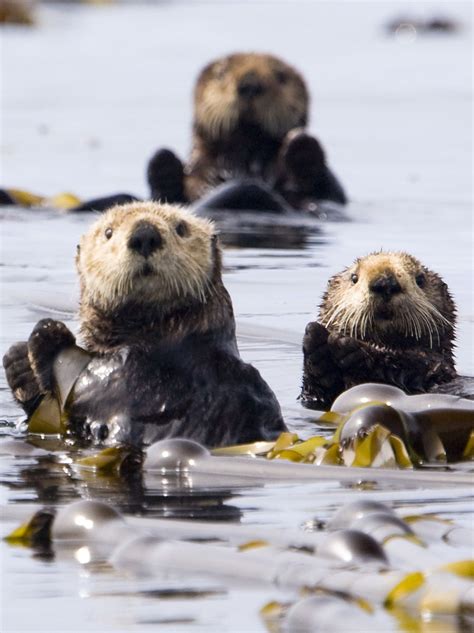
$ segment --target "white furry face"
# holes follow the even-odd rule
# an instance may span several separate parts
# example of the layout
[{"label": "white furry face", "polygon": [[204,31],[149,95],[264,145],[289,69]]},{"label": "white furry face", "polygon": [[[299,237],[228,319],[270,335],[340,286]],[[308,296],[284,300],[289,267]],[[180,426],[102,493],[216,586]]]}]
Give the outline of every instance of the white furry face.
[{"label": "white furry face", "polygon": [[179,207],[151,202],[128,204],[112,208],[97,221],[81,239],[76,261],[81,281],[81,292],[82,300],[108,309],[128,299],[134,301],[178,306],[191,300],[205,302],[213,271],[213,250],[214,228],[210,222],[196,217]]},{"label": "white furry face", "polygon": [[430,347],[439,340],[440,332],[448,326],[453,326],[454,316],[451,300],[444,284],[439,276],[422,266],[420,262],[410,255],[400,252],[379,252],[357,260],[346,270],[331,279],[321,309],[321,323],[329,329],[345,335],[382,344],[395,336],[404,337],[411,337],[417,340],[427,337]]},{"label": "white furry face", "polygon": [[296,70],[275,56],[260,54],[234,54],[215,61],[203,70],[198,80],[195,92],[195,121],[210,139],[226,138],[240,122],[255,123],[273,137],[281,138],[292,128],[303,126],[307,123],[309,97],[304,81]]}]

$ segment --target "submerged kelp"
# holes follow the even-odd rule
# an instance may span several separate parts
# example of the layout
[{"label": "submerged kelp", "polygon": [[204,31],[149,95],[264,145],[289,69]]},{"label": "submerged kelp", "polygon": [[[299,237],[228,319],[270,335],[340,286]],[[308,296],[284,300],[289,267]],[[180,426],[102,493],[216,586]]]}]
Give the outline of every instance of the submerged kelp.
[{"label": "submerged kelp", "polygon": [[[272,602],[261,608],[261,615],[270,631],[349,631],[345,618],[350,615],[354,630],[393,629],[402,612],[413,622],[420,622],[427,617],[469,617],[474,608],[470,587],[474,572],[474,561],[470,560],[470,534],[454,523],[439,521],[443,529],[436,534],[417,528],[427,522],[424,516],[411,517],[406,521],[386,504],[353,503],[345,505],[327,522],[326,531],[307,532],[297,529],[282,532],[271,527],[188,522],[138,518],[126,519],[111,506],[97,501],[80,501],[53,512],[43,509],[5,538],[12,545],[49,544],[53,550],[86,567],[106,562],[118,572],[159,580],[171,574],[183,580],[202,575],[214,579],[223,585],[247,582],[257,585],[277,586],[287,598],[285,602]],[[449,541],[444,536],[457,531],[459,539]],[[218,545],[212,544],[215,539],[222,542]]]}]

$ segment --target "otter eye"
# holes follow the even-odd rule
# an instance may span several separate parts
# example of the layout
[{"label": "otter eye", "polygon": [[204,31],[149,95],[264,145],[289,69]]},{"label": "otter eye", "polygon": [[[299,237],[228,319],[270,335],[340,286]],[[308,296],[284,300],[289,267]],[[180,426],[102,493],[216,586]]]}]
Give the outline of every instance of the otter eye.
[{"label": "otter eye", "polygon": [[357,283],[359,278],[357,274],[356,273],[352,273],[351,276],[351,280],[353,284],[355,284]]},{"label": "otter eye", "polygon": [[79,243],[76,247],[76,251],[78,255],[80,252],[80,246]]},{"label": "otter eye", "polygon": [[421,288],[423,288],[425,284],[426,278],[424,274],[425,273],[421,273],[417,275],[415,279],[417,285]]},{"label": "otter eye", "polygon": [[278,82],[283,85],[284,84],[286,84],[289,78],[287,73],[284,71],[283,71],[280,70],[275,72],[275,75]]},{"label": "otter eye", "polygon": [[106,238],[107,239],[109,240],[112,236],[113,235],[113,231],[110,227],[106,229],[104,233]]},{"label": "otter eye", "polygon": [[188,227],[185,222],[181,222],[176,225],[175,229],[177,234],[181,237],[185,237],[189,234],[189,230]]}]

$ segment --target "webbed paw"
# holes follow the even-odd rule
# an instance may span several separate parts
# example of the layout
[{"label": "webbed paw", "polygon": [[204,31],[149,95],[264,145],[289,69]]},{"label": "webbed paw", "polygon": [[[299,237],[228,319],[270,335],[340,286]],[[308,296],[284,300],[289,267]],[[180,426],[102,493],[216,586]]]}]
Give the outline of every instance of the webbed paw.
[{"label": "webbed paw", "polygon": [[39,384],[41,392],[49,392],[53,391],[53,362],[59,352],[71,346],[75,345],[75,338],[68,328],[62,322],[51,319],[43,319],[37,323],[30,336],[28,342],[28,354],[31,366]]},{"label": "webbed paw", "polygon": [[22,407],[28,415],[32,413],[37,406],[41,398],[39,383],[32,369],[28,354],[28,344],[25,342],[20,342],[12,345],[3,358],[3,365],[5,370],[7,382],[12,391],[14,398]]},{"label": "webbed paw", "polygon": [[351,337],[342,336],[338,334],[331,334],[328,339],[328,346],[330,347],[332,356],[336,364],[344,371],[350,372],[353,367],[362,375],[371,370],[372,365],[372,361],[365,344]]},{"label": "webbed paw", "polygon": [[185,202],[184,187],[184,168],[182,162],[171,150],[165,149],[161,149],[156,152],[149,161],[147,171],[147,178],[151,193],[151,199],[171,203]]}]

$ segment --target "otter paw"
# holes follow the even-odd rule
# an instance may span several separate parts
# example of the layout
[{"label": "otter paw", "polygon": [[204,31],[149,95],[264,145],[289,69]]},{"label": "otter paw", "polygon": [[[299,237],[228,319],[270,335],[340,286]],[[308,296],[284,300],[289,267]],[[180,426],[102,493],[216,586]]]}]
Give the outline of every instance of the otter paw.
[{"label": "otter paw", "polygon": [[337,366],[346,371],[350,370],[352,367],[356,367],[358,372],[362,373],[364,367],[370,370],[371,362],[370,356],[362,343],[353,338],[336,335],[329,335],[328,344],[331,350],[332,356]]},{"label": "otter paw", "polygon": [[13,345],[3,357],[3,365],[5,370],[7,382],[12,391],[14,398],[22,407],[28,415],[34,411],[41,397],[39,384],[32,369],[28,354],[28,344],[25,342],[20,342]]},{"label": "otter paw", "polygon": [[75,338],[68,328],[61,322],[50,319],[44,319],[38,322],[28,340],[28,355],[34,373],[38,381],[41,391],[45,392],[53,390],[53,362],[58,353],[64,349],[75,345]]},{"label": "otter paw", "polygon": [[147,171],[147,177],[151,193],[152,200],[162,201],[170,203],[185,202],[184,189],[184,168],[182,162],[171,150],[165,149],[161,149],[156,152],[149,161]]},{"label": "otter paw", "polygon": [[309,323],[306,327],[303,342],[303,350],[305,354],[310,354],[315,351],[315,350],[327,345],[329,333],[327,329],[321,324],[315,321]]},{"label": "otter paw", "polygon": [[324,169],[325,163],[325,157],[323,149],[317,139],[300,129],[289,131],[282,146],[280,157],[281,165],[288,174],[297,181],[304,181],[308,180],[308,185],[311,184],[313,177]]}]

